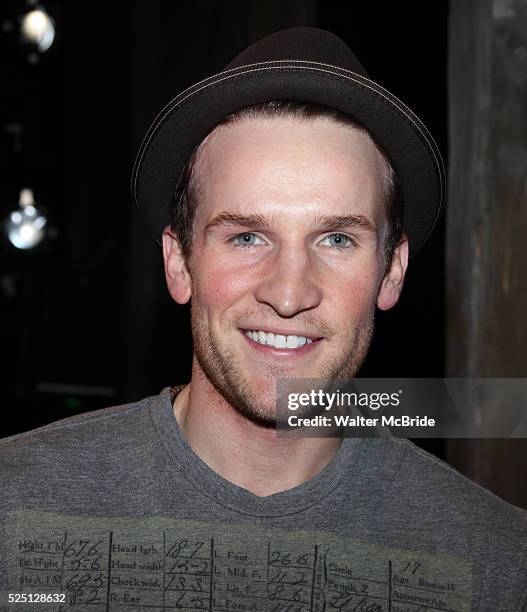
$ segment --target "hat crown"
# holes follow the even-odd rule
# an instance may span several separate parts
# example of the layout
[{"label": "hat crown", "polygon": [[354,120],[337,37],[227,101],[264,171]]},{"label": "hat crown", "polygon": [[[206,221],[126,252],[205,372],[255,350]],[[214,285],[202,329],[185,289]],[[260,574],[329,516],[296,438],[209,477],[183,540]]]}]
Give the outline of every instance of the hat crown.
[{"label": "hat crown", "polygon": [[267,36],[245,49],[227,65],[226,69],[237,68],[241,66],[269,61],[291,60],[310,61],[337,66],[368,77],[367,73],[349,47],[336,35],[325,30],[311,27],[295,27],[276,32]]}]

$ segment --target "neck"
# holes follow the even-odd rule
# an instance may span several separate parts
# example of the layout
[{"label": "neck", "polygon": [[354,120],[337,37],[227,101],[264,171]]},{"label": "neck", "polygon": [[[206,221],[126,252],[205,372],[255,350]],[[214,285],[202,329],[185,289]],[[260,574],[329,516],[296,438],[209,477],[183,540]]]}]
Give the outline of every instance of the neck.
[{"label": "neck", "polygon": [[289,439],[278,437],[274,428],[268,428],[255,423],[243,416],[225,400],[215,388],[194,360],[192,380],[177,396],[174,402],[174,413],[182,433],[192,449],[208,466],[225,479],[261,497],[267,496],[296,487],[317,475],[332,460],[341,442],[339,438],[311,438]]}]

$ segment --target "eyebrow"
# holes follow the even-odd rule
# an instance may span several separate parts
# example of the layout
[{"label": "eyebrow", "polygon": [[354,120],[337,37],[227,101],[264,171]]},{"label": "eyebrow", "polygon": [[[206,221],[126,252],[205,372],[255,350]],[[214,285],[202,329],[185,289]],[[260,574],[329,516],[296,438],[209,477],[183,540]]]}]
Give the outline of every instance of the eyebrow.
[{"label": "eyebrow", "polygon": [[[350,229],[356,228],[377,234],[377,227],[369,218],[363,215],[316,215],[314,225],[317,229],[324,231]],[[271,226],[273,219],[261,214],[256,214],[242,215],[237,213],[223,212],[216,215],[209,220],[205,226],[204,233],[208,233],[214,228],[220,226],[244,226],[266,228]]]}]

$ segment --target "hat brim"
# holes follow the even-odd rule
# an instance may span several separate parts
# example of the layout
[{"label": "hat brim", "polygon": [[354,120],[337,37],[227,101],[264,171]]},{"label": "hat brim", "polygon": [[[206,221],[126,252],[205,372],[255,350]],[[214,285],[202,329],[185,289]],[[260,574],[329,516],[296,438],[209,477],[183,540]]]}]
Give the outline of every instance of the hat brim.
[{"label": "hat brim", "polygon": [[169,207],[182,170],[194,149],[208,133],[228,115],[248,106],[272,100],[294,100],[311,102],[331,107],[350,115],[367,129],[385,150],[398,176],[402,189],[404,205],[403,228],[409,239],[410,255],[415,255],[426,241],[440,214],[445,197],[445,172],[441,155],[434,140],[422,122],[404,103],[378,84],[361,75],[332,65],[296,60],[282,60],[242,66],[213,75],[182,92],[163,109],[151,126],[144,139],[134,165],[132,180],[132,193],[142,217],[155,240],[160,243],[163,229],[170,223]]}]

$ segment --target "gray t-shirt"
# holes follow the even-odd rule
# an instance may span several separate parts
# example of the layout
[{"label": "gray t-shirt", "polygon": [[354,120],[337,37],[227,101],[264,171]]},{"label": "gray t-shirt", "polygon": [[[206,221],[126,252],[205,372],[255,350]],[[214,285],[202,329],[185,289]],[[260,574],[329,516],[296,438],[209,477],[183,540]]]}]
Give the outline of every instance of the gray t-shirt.
[{"label": "gray t-shirt", "polygon": [[261,498],[221,478],[193,453],[180,431],[172,410],[174,391],[167,387],[159,395],[128,405],[109,408],[76,416],[0,441],[0,610],[120,610],[194,610],[274,612],[406,612],[479,610],[493,612],[527,610],[527,513],[501,500],[409,442],[396,439],[345,439],[331,463],[314,478],[293,489]]}]

